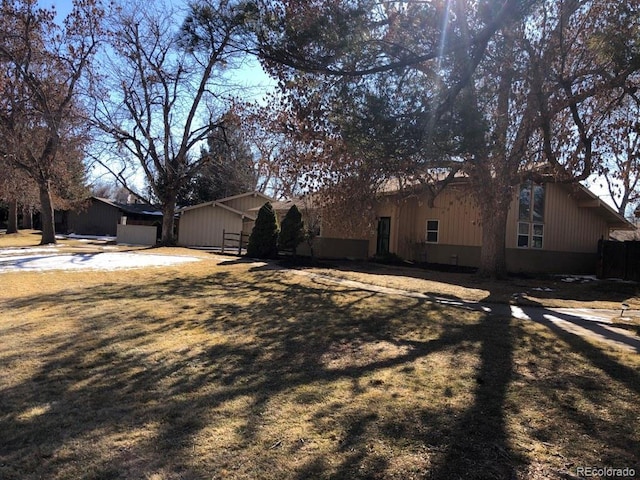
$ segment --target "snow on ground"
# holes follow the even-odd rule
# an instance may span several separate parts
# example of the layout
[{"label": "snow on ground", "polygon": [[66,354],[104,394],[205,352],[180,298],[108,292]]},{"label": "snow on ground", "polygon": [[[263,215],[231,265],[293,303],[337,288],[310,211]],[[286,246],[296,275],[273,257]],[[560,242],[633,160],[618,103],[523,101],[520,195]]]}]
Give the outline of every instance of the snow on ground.
[{"label": "snow on ground", "polygon": [[56,235],[56,239],[74,239],[87,242],[92,241],[115,241],[117,237],[111,236],[99,236],[85,235],[69,234],[67,235]]},{"label": "snow on ground", "polygon": [[[173,265],[201,260],[195,257],[145,254],[126,252],[83,253],[69,254],[60,254],[52,253],[51,249],[41,248],[31,248],[29,249],[22,249],[0,250],[0,274],[15,271],[75,270],[87,269],[96,270],[109,270],[126,269]],[[44,250],[49,254],[43,254]]]},{"label": "snow on ground", "polygon": [[38,247],[21,247],[12,248],[0,249],[0,256],[11,255],[22,255],[26,253],[30,254],[33,253],[40,253],[55,254],[55,249],[59,247],[56,245],[50,245],[52,246]]}]

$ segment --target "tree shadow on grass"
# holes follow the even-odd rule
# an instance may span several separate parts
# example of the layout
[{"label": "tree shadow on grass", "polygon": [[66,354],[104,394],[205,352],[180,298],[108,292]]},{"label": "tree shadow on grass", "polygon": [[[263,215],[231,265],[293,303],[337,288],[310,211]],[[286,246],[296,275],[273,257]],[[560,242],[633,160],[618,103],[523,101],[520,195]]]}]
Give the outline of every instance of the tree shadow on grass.
[{"label": "tree shadow on grass", "polygon": [[[565,448],[569,453],[580,447],[593,453],[592,465],[619,465],[640,471],[640,462],[637,456],[640,446],[638,415],[637,407],[640,396],[640,374],[636,368],[622,362],[620,357],[637,355],[627,350],[635,348],[636,342],[628,337],[613,334],[606,328],[607,324],[540,307],[526,307],[522,309],[533,322],[540,325],[558,339],[562,350],[571,354],[560,358],[554,351],[543,351],[536,347],[536,343],[544,344],[544,339],[534,337],[528,330],[526,322],[519,314],[517,322],[522,331],[520,337],[529,341],[529,349],[537,355],[531,358],[528,366],[534,373],[546,363],[551,370],[558,373],[539,382],[544,391],[545,404],[563,413],[564,423],[561,428],[550,423],[536,431],[536,436],[543,442],[566,444]],[[585,466],[585,458],[572,458],[568,453],[565,462],[574,474],[577,466]],[[558,415],[550,410],[546,414],[553,417]],[[611,345],[608,341],[616,341],[619,345]]]},{"label": "tree shadow on grass", "polygon": [[[603,371],[612,379],[623,383],[628,388],[640,394],[640,373],[633,369],[619,362],[601,348],[588,341],[584,337],[561,326],[555,320],[559,319],[586,329],[601,337],[605,340],[610,340],[631,348],[637,353],[639,343],[637,339],[612,332],[597,322],[583,320],[571,315],[559,313],[553,310],[540,309],[536,312],[531,314],[533,320],[545,326],[584,357],[585,361],[589,362]],[[525,309],[526,314],[531,312]]]},{"label": "tree shadow on grass", "polygon": [[[223,273],[197,279],[175,278],[133,288],[112,284],[85,291],[66,291],[56,298],[45,296],[25,298],[9,302],[8,308],[57,308],[63,303],[65,316],[77,319],[77,331],[51,334],[30,347],[41,349],[39,369],[30,378],[2,392],[7,414],[0,421],[2,452],[4,478],[19,478],[30,475],[94,478],[127,478],[144,465],[146,474],[167,469],[188,478],[205,478],[212,470],[193,466],[194,437],[211,425],[207,415],[231,402],[247,399],[242,418],[241,445],[254,445],[263,441],[261,420],[276,397],[302,386],[350,380],[356,385],[373,372],[403,366],[464,341],[475,328],[453,318],[443,333],[427,340],[402,340],[405,320],[415,323],[415,312],[429,312],[426,301],[383,298],[384,312],[371,311],[361,306],[375,298],[375,294],[351,289],[284,284],[278,272],[261,272],[260,283]],[[362,418],[351,417],[342,427],[345,433],[338,450],[342,464],[331,463],[334,478],[366,478],[384,473],[388,459],[367,450],[366,426],[379,420],[375,413],[362,412]],[[335,345],[348,344],[355,339],[364,344],[384,342],[402,347],[398,355],[330,369],[322,358]],[[195,327],[234,340],[211,346],[187,346],[178,357],[148,349],[153,337],[179,335]],[[149,438],[111,450],[108,456],[102,449],[89,464],[77,458],[83,450],[69,446],[77,442],[109,442],[132,431],[149,429],[154,425]],[[167,318],[154,311],[153,302],[169,298],[179,301],[206,301],[207,314],[198,319]],[[95,299],[114,303],[110,315],[130,316],[127,329],[113,329],[102,313],[94,317],[86,310]],[[141,316],[139,312],[118,312],[118,302],[139,300],[152,307]],[[253,300],[225,303],[217,296],[224,293]],[[256,460],[258,471],[267,471],[271,460]],[[30,417],[24,413],[30,409],[38,410]],[[59,452],[69,450],[67,457]]]},{"label": "tree shadow on grass", "polygon": [[509,300],[510,295],[514,293],[521,293],[525,291],[538,298],[581,301],[600,301],[621,302],[640,297],[640,284],[636,282],[621,282],[614,280],[604,280],[586,279],[585,281],[565,282],[561,275],[542,275],[526,277],[521,275],[513,275],[506,280],[492,281],[479,277],[473,273],[462,271],[456,271],[454,266],[450,272],[441,269],[425,268],[419,265],[409,266],[402,266],[378,264],[373,262],[344,262],[336,262],[325,268],[330,268],[347,273],[366,273],[373,274],[383,277],[404,277],[410,279],[433,281],[457,287],[463,287],[490,291],[492,296],[498,301],[504,302]]},{"label": "tree shadow on grass", "polygon": [[476,339],[480,344],[480,366],[476,377],[477,386],[472,404],[457,422],[444,458],[430,474],[430,478],[501,479],[515,478],[517,467],[523,465],[526,461],[511,450],[505,423],[505,401],[512,374],[514,341],[509,317],[494,315],[485,317],[477,329]]},{"label": "tree shadow on grass", "polygon": [[[510,478],[525,467],[528,460],[513,450],[505,424],[507,390],[512,382],[514,347],[519,332],[506,316],[478,313],[474,320],[464,319],[468,311],[434,305],[424,299],[392,297],[351,288],[320,286],[285,278],[281,272],[260,270],[241,276],[222,271],[203,277],[180,276],[140,286],[109,284],[89,290],[64,291],[56,298],[44,295],[5,302],[8,310],[47,309],[75,320],[75,331],[55,332],[24,345],[39,365],[33,375],[3,390],[0,423],[0,475],[4,478],[143,478],[158,474],[162,478],[386,478],[392,474],[422,478]],[[426,381],[428,374],[419,363],[437,356],[454,357],[467,354],[479,361],[467,388],[470,401],[462,410],[431,405],[428,397],[407,406],[393,397],[400,385],[387,385],[377,375],[390,371],[409,381]],[[292,437],[287,427],[269,429],[277,417],[285,423],[287,414],[312,416],[306,424],[308,440]],[[90,313],[95,300],[114,305],[106,312]],[[185,337],[184,345],[162,345],[162,340]],[[134,312],[118,305],[139,301]],[[608,360],[595,358],[609,371],[615,368]],[[186,314],[162,313],[172,305]],[[195,342],[188,339],[196,331],[207,332]],[[21,357],[12,355],[12,368],[19,368]],[[382,346],[392,353],[386,356],[375,353]],[[314,442],[330,445],[314,451]],[[344,383],[351,389],[334,393]],[[436,393],[447,397],[447,387]],[[301,460],[287,464],[295,454]],[[454,381],[460,380],[451,366]]]}]

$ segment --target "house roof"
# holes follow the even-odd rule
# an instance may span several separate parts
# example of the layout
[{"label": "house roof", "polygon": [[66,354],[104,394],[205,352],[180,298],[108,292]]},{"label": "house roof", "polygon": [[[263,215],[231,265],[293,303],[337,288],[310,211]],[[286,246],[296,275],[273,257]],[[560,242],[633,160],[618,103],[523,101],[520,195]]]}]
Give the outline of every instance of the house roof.
[{"label": "house roof", "polygon": [[196,205],[181,208],[176,210],[177,213],[183,213],[187,211],[203,208],[209,207],[214,208],[218,207],[238,215],[243,218],[247,218],[251,220],[255,220],[255,216],[246,213],[233,208],[219,201],[214,200],[214,201],[203,203]]},{"label": "house roof", "polygon": [[241,194],[231,196],[216,200],[217,202],[222,203],[236,199],[245,197],[247,196],[260,197],[269,202],[274,202],[274,199],[260,192],[256,191],[251,191],[253,192],[248,192]]},{"label": "house roof", "polygon": [[[272,206],[275,211],[286,211],[290,209],[294,204],[300,209],[304,208],[304,200],[300,198],[293,198],[289,199],[280,201],[275,201],[271,202]],[[255,211],[255,212],[259,211],[261,207],[255,207],[248,210],[251,211]]]},{"label": "house roof", "polygon": [[[573,183],[567,184],[559,183],[569,194],[573,195],[577,203],[580,208],[593,208],[596,214],[603,218],[608,224],[611,229],[624,230],[636,230],[636,227],[595,194],[586,187],[580,183]],[[400,183],[396,180],[392,180],[384,185],[381,193],[384,195],[391,195],[400,192]],[[456,175],[452,184],[462,184],[467,183],[471,180],[465,175]],[[407,186],[415,188],[420,186],[419,182],[409,182]]]},{"label": "house roof", "polygon": [[[258,191],[254,191],[236,195],[235,195],[212,201],[190,206],[180,208],[176,210],[177,214],[196,209],[210,207],[219,207],[227,210],[240,216],[251,220],[255,220],[255,215],[251,215],[228,206],[226,203],[232,200],[249,196],[260,197],[269,202],[274,202],[274,199],[271,198]],[[249,211],[257,211],[259,207],[255,209],[249,209]]]},{"label": "house roof", "polygon": [[610,239],[620,241],[631,241],[638,240],[638,233],[640,230],[640,223],[634,223],[635,230],[626,230],[614,229],[610,234]]},{"label": "house roof", "polygon": [[118,209],[124,213],[135,215],[139,215],[162,216],[162,211],[155,206],[147,203],[140,203],[126,204],[113,201],[105,198],[97,197],[92,197],[93,199],[101,202]]}]

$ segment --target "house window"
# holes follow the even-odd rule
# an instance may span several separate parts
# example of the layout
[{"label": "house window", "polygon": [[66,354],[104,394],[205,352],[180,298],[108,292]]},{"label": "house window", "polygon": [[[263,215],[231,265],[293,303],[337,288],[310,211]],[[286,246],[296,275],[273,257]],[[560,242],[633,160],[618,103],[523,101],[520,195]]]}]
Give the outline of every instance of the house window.
[{"label": "house window", "polygon": [[518,239],[517,246],[525,248],[529,246],[529,229],[530,225],[529,223],[519,222],[518,225]]},{"label": "house window", "polygon": [[438,243],[439,220],[427,220],[426,229],[426,243]]},{"label": "house window", "polygon": [[532,236],[532,240],[531,244],[532,248],[543,248],[543,236],[544,226],[541,224],[535,224],[534,222],[533,227]]},{"label": "house window", "polygon": [[536,184],[531,181],[528,181],[520,186],[519,201],[518,224],[517,246],[521,248],[543,248],[544,224],[545,189],[543,184]]}]

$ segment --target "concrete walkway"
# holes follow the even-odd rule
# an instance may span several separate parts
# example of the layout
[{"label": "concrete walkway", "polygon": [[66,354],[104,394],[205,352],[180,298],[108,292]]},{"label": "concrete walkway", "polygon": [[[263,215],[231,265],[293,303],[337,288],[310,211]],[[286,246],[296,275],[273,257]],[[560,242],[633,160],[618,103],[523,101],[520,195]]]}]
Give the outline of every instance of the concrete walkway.
[{"label": "concrete walkway", "polygon": [[[507,315],[517,319],[533,321],[547,326],[553,330],[557,329],[583,338],[602,342],[612,347],[640,354],[640,338],[624,328],[615,326],[613,319],[620,321],[620,310],[607,310],[580,308],[550,308],[544,307],[501,304],[493,304],[447,298],[428,294],[386,287],[299,270],[292,269],[288,271],[297,275],[302,275],[320,283],[324,282],[341,285],[350,288],[388,295],[394,295],[426,300],[432,302],[453,307],[488,313]],[[624,313],[631,320],[640,316],[640,311],[628,311]]]}]

